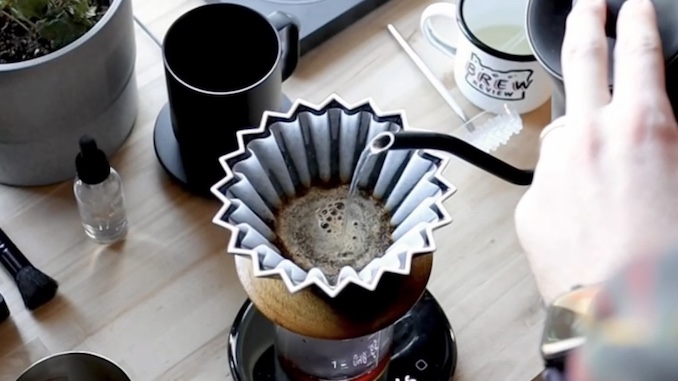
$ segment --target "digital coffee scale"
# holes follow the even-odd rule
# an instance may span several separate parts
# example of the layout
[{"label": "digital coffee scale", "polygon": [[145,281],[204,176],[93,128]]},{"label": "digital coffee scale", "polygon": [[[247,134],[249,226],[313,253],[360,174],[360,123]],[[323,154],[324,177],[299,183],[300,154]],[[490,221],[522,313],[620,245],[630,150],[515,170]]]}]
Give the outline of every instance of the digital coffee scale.
[{"label": "digital coffee scale", "polygon": [[[331,380],[378,381],[451,381],[457,362],[456,338],[444,312],[430,292],[426,291],[417,304],[393,326],[392,347],[388,364],[383,364],[377,361],[372,363],[372,369],[366,368],[362,376],[351,378],[338,378]],[[308,376],[292,378],[283,370],[276,355],[274,344],[276,334],[275,325],[260,313],[249,300],[242,307],[235,319],[229,337],[228,357],[231,374],[235,381],[330,381]],[[348,369],[359,365],[369,351],[369,347],[356,346],[355,352],[338,351],[336,357],[329,357],[324,359],[329,367]],[[380,369],[381,365],[386,365],[385,371],[379,375],[370,371]]]}]

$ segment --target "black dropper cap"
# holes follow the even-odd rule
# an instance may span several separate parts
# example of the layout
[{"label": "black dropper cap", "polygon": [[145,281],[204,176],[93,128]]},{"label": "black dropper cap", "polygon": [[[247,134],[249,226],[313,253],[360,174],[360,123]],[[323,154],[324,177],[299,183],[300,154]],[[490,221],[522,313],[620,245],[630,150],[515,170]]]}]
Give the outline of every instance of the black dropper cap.
[{"label": "black dropper cap", "polygon": [[10,312],[5,300],[1,294],[0,295],[0,322],[2,322],[7,319],[10,315]]},{"label": "black dropper cap", "polygon": [[84,183],[92,185],[100,183],[107,179],[110,174],[110,165],[104,152],[98,148],[96,141],[92,137],[85,135],[80,138],[79,144],[80,146],[80,152],[76,158],[76,169],[78,177]]}]

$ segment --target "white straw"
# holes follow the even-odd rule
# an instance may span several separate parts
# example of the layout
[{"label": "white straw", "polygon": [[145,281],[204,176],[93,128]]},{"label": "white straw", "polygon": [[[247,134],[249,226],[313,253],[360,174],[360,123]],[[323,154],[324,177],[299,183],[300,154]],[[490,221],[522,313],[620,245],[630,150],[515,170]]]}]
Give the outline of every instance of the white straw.
[{"label": "white straw", "polygon": [[442,83],[438,80],[428,67],[423,61],[414,51],[393,25],[388,24],[387,28],[391,34],[419,69],[429,82],[455,113],[462,120],[469,131],[476,130],[472,123],[469,123],[469,119],[459,105],[449,93]]}]

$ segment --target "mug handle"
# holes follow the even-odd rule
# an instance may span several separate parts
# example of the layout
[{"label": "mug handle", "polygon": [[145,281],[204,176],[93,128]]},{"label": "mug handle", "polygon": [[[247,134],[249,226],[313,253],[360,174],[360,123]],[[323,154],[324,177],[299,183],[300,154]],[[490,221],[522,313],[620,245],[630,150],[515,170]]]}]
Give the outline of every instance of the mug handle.
[{"label": "mug handle", "polygon": [[455,4],[447,3],[434,3],[427,7],[422,13],[420,21],[420,29],[428,41],[439,50],[453,58],[456,56],[457,48],[449,43],[444,41],[435,31],[431,22],[431,19],[435,17],[441,17],[451,19],[456,23],[457,13],[457,9]]},{"label": "mug handle", "polygon": [[300,31],[299,22],[293,15],[279,11],[275,11],[267,17],[268,19],[281,36],[285,32],[284,38],[281,38],[283,63],[282,64],[282,76],[283,82],[290,77],[296,69],[300,54],[300,46],[299,39]]}]

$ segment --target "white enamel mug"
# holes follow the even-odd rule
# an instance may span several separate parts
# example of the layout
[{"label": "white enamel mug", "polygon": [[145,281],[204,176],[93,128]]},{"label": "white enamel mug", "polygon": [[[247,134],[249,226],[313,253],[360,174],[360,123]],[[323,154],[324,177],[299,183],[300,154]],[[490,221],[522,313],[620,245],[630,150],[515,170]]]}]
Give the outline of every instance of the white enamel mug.
[{"label": "white enamel mug", "polygon": [[[535,110],[546,102],[551,96],[551,81],[535,57],[528,42],[525,25],[527,0],[457,0],[457,4],[447,3],[435,3],[427,7],[421,15],[420,27],[425,37],[433,46],[454,59],[454,77],[460,92],[475,106],[486,111],[500,110],[506,105],[521,114]],[[450,20],[450,28],[457,24],[459,31],[456,43],[447,42],[435,31],[432,21],[435,17]]]}]

